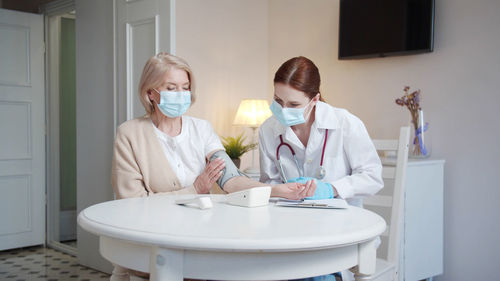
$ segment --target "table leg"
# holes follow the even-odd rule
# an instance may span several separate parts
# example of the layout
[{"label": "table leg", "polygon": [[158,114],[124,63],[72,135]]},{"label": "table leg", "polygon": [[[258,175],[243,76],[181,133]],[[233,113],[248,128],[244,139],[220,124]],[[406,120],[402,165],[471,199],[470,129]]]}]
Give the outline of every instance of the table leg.
[{"label": "table leg", "polygon": [[354,276],[356,281],[371,280],[371,274],[375,273],[376,267],[376,239],[362,243],[358,245],[358,266],[355,267],[354,272]]},{"label": "table leg", "polygon": [[184,251],[175,249],[166,249],[158,247],[153,247],[151,251],[150,260],[150,281],[159,281],[163,280],[174,281],[183,281],[183,267]]}]

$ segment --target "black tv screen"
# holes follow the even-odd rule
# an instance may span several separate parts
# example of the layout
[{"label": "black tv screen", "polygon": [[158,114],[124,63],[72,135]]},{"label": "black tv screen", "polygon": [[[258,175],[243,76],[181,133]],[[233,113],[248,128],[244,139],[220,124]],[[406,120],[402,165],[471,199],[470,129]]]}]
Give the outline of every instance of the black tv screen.
[{"label": "black tv screen", "polygon": [[377,57],[431,52],[433,47],[434,13],[434,0],[340,0],[339,19],[339,59],[347,59]]}]

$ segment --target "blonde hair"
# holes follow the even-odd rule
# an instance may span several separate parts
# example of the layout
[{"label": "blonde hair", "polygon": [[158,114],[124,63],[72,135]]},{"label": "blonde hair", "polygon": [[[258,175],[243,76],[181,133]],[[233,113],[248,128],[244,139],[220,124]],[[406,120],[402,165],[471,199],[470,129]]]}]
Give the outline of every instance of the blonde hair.
[{"label": "blonde hair", "polygon": [[187,62],[181,58],[165,52],[161,52],[147,60],[142,73],[139,85],[139,98],[149,116],[154,110],[154,106],[151,102],[148,96],[148,91],[160,87],[164,83],[163,78],[166,73],[171,69],[174,68],[186,71],[190,84],[189,88],[191,92],[191,103],[195,103],[196,97],[194,91],[194,77],[191,69]]}]

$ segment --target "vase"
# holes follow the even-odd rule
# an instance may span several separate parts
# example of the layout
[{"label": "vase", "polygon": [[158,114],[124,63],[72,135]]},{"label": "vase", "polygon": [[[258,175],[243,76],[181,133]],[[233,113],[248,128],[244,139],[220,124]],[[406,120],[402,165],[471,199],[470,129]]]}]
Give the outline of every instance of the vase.
[{"label": "vase", "polygon": [[239,158],[231,158],[231,159],[235,165],[239,170],[240,167],[241,159]]},{"label": "vase", "polygon": [[415,116],[417,120],[412,119],[411,121],[413,130],[411,135],[410,142],[409,153],[409,157],[414,158],[426,158],[430,156],[431,152],[431,144],[429,132],[429,123],[425,122],[423,110],[419,110],[417,115]]}]

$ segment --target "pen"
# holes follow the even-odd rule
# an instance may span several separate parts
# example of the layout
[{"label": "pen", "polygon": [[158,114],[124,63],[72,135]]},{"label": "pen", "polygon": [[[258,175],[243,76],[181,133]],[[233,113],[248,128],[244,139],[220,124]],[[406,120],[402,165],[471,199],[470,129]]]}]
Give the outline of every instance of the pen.
[{"label": "pen", "polygon": [[322,203],[301,203],[297,205],[305,206],[318,207],[328,207],[328,204]]}]

